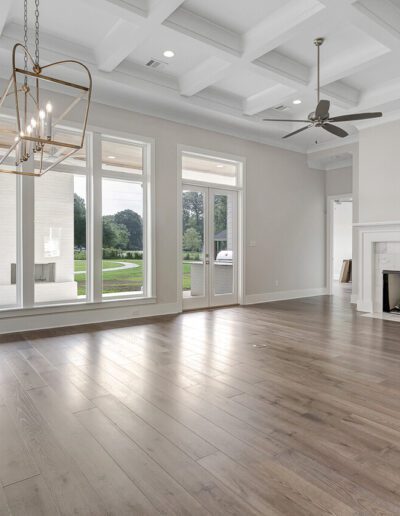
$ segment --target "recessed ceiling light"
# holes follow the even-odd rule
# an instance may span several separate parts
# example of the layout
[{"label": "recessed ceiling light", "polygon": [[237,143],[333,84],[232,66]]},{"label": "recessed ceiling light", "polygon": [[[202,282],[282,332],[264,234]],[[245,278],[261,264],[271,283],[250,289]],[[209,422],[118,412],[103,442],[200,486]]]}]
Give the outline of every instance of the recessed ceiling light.
[{"label": "recessed ceiling light", "polygon": [[171,58],[175,56],[175,55],[174,51],[170,50],[166,50],[163,52],[163,56],[167,58]]},{"label": "recessed ceiling light", "polygon": [[300,104],[303,102],[299,99],[295,99],[294,101],[293,99],[293,104],[296,105]]},{"label": "recessed ceiling light", "polygon": [[217,164],[217,168],[222,168],[225,166],[222,164]]},{"label": "recessed ceiling light", "polygon": [[116,159],[116,157],[112,155],[107,156],[108,159]]}]

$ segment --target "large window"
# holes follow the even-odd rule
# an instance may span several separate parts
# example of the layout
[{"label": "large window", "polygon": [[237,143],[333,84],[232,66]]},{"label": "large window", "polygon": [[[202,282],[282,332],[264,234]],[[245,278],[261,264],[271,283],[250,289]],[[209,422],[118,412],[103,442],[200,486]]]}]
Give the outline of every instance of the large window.
[{"label": "large window", "polygon": [[145,147],[138,143],[118,140],[104,135],[101,142],[102,156],[101,172],[102,178],[102,293],[105,298],[132,295],[144,295],[146,288],[146,251],[145,246],[146,220],[145,214],[146,184],[144,171]]},{"label": "large window", "polygon": [[17,302],[17,200],[17,180],[16,176],[5,174],[0,174],[0,237],[1,241],[0,264],[0,308],[14,307]]},{"label": "large window", "polygon": [[[82,150],[58,165],[56,169],[38,178],[0,174],[0,235],[2,243],[0,258],[0,309],[27,308],[37,305],[96,302],[107,300],[147,297],[152,296],[151,237],[150,144],[98,133],[87,133],[86,144]],[[75,133],[73,129],[64,127],[57,129],[73,141]],[[49,161],[58,157],[50,150],[44,160]],[[0,135],[0,155],[8,142],[3,143]]]}]

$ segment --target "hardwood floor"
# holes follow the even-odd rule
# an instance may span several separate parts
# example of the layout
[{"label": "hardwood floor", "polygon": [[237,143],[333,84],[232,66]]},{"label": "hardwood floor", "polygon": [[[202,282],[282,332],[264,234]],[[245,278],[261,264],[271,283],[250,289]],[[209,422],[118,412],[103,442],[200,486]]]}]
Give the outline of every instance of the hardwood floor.
[{"label": "hardwood floor", "polygon": [[179,316],[0,336],[0,515],[139,515],[144,514],[203,515],[371,515],[400,514],[400,323],[364,318],[350,307],[348,295],[186,313]]}]

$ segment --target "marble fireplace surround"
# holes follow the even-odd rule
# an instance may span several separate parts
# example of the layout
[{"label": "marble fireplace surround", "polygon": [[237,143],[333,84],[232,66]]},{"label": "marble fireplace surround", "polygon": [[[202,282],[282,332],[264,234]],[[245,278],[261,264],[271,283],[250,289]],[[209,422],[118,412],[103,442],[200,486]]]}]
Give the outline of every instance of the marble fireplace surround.
[{"label": "marble fireplace surround", "polygon": [[400,270],[400,221],[394,222],[360,223],[352,225],[358,231],[358,249],[359,253],[358,266],[358,293],[357,308],[359,311],[371,313],[382,313],[382,271],[385,269]]}]

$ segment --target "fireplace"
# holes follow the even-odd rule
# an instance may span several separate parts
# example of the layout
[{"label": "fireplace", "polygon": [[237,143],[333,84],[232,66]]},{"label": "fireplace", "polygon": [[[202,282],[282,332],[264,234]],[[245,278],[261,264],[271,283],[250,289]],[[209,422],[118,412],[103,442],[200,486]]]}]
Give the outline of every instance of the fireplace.
[{"label": "fireplace", "polygon": [[383,312],[387,313],[396,314],[400,315],[400,270],[383,270]]}]

